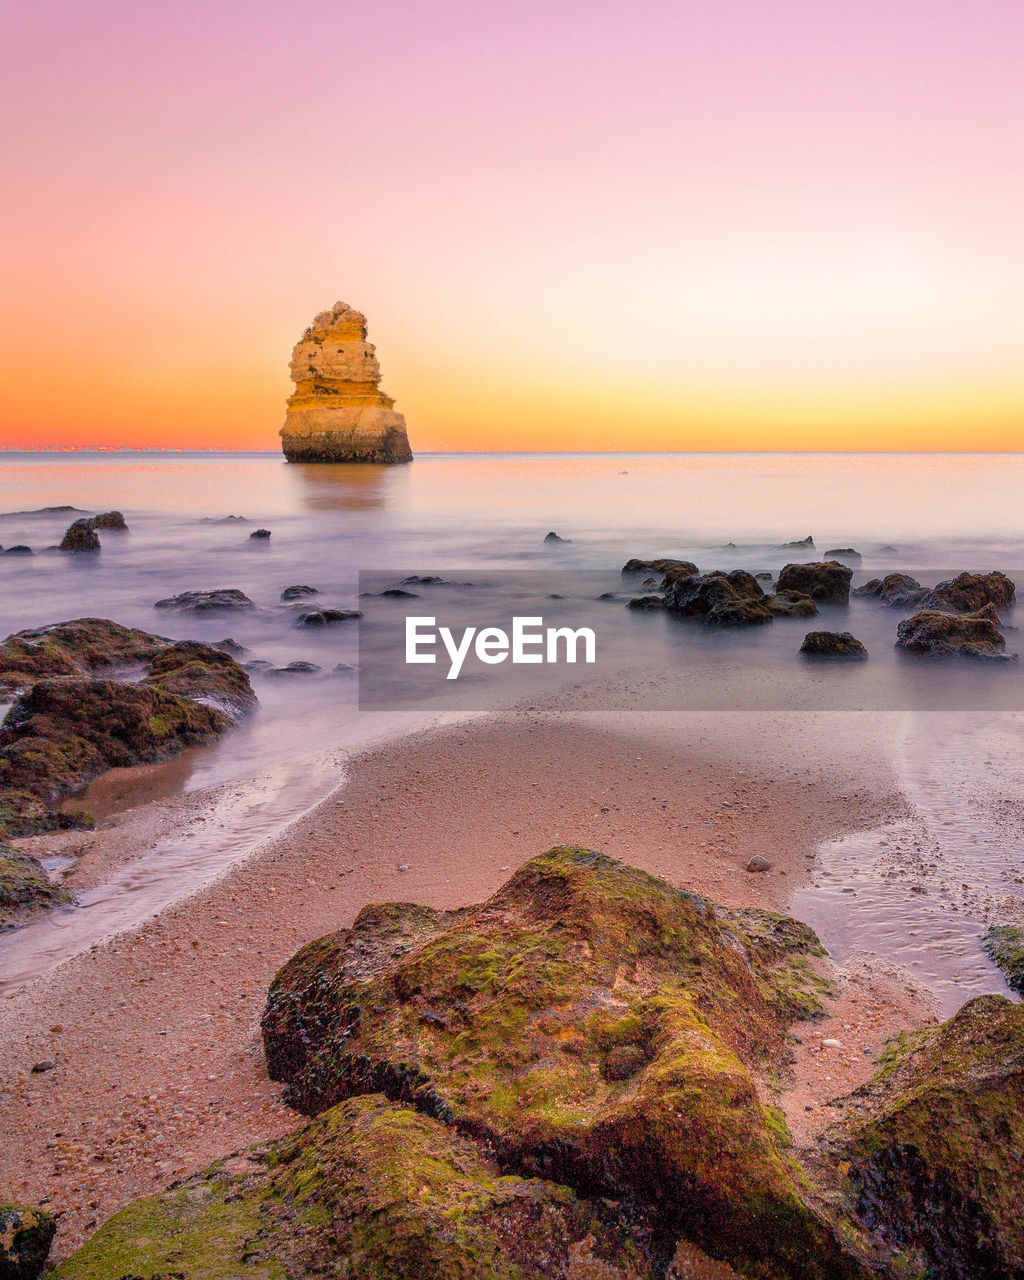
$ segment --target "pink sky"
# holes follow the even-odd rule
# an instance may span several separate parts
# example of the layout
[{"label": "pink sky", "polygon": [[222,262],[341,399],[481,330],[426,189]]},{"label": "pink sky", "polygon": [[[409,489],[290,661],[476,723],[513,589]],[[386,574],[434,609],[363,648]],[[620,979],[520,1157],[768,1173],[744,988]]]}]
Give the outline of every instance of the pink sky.
[{"label": "pink sky", "polygon": [[5,190],[1,444],[145,443],[274,447],[283,412],[289,349],[313,313],[341,298],[367,312],[389,390],[407,416],[414,447],[1020,447],[1024,405],[1024,10],[1019,3],[560,3],[109,3],[7,3],[2,10]]}]

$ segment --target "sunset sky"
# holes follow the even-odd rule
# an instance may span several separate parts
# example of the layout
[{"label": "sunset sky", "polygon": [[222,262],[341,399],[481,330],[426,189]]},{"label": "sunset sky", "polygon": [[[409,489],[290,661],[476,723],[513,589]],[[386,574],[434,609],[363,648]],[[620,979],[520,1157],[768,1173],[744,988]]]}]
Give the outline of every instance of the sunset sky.
[{"label": "sunset sky", "polygon": [[341,298],[367,313],[388,391],[407,418],[413,449],[1021,449],[1024,440],[1024,7],[1019,0],[709,0],[344,2],[335,0],[5,0],[0,5],[5,196],[1,206],[0,446],[277,447],[291,346],[314,313]]}]

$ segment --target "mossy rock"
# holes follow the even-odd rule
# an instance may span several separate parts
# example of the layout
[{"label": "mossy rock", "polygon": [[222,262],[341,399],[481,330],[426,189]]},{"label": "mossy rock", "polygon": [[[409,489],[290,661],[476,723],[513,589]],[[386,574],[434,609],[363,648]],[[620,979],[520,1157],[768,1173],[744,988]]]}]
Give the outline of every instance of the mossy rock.
[{"label": "mossy rock", "polygon": [[817,603],[846,603],[849,597],[852,569],[836,560],[817,562],[787,564],[779,573],[775,591],[780,594],[790,592],[809,597]]},{"label": "mossy rock", "polygon": [[55,1220],[40,1209],[8,1203],[0,1202],[0,1280],[36,1280],[42,1273],[56,1228]]},{"label": "mossy rock", "polygon": [[650,1233],[650,1253],[664,1267],[680,1236],[751,1275],[805,1278],[859,1276],[862,1270],[827,1221],[806,1201],[780,1117],[760,1100],[755,1078],[784,1059],[787,1025],[817,1008],[816,982],[808,961],[820,946],[809,928],[766,913],[720,913],[706,900],[588,849],[561,847],[527,863],[485,905],[454,915],[395,905],[358,918],[353,928],[306,947],[276,976],[263,1022],[270,1076],[287,1081],[290,1102],[312,1115],[356,1095],[381,1092],[484,1141],[507,1169],[569,1185],[580,1195],[621,1200],[623,1221]]},{"label": "mossy rock", "polygon": [[189,747],[213,740],[227,729],[230,720],[219,710],[145,684],[132,685],[112,680],[52,680],[39,680],[13,704],[0,730],[0,792],[5,808],[4,822],[7,835],[27,834],[62,824],[53,807],[108,769],[158,761]]},{"label": "mossy rock", "polygon": [[52,883],[38,859],[0,842],[0,929],[6,928],[36,910],[72,901],[70,892]]},{"label": "mossy rock", "polygon": [[847,1188],[861,1222],[903,1257],[903,1269],[893,1273],[948,1280],[1020,1280],[1024,1270],[1024,1007],[993,995],[976,997],[941,1027],[905,1036],[890,1049],[874,1079],[855,1095],[861,1113],[835,1130],[830,1138],[848,1178]]},{"label": "mossy rock", "polygon": [[[256,699],[245,671],[228,653],[197,642],[175,642],[102,619],[86,618],[11,635],[0,648],[0,686],[20,691],[0,728],[0,836],[22,835],[81,822],[55,807],[108,769],[155,762],[216,738],[255,706]],[[125,667],[144,667],[147,673],[140,682],[94,677]]]},{"label": "mossy rock", "polygon": [[727,573],[716,571],[703,575],[667,575],[664,583],[665,589],[664,608],[685,617],[700,618],[705,624],[730,627],[735,626],[762,625],[772,621],[772,612],[765,606],[763,589],[752,575],[741,569]]},{"label": "mossy rock", "polygon": [[141,1200],[118,1213],[54,1273],[55,1280],[112,1280],[116,1277],[180,1276],[185,1280],[295,1280],[299,1277],[332,1276],[377,1280],[563,1280],[586,1274],[579,1266],[593,1260],[592,1273],[608,1280],[653,1280],[653,1269],[634,1246],[623,1242],[613,1222],[613,1206],[585,1203],[563,1186],[506,1175],[472,1142],[425,1115],[373,1095],[347,1101],[328,1111],[292,1137],[227,1160],[157,1196]]},{"label": "mossy rock", "polygon": [[1019,992],[1024,993],[1024,928],[1013,926],[992,926],[982,938],[982,945],[994,961],[1003,971],[1009,984]]},{"label": "mossy rock", "polygon": [[150,661],[169,642],[161,637],[117,624],[107,619],[85,618],[22,631],[9,635],[0,647],[0,689],[24,689],[40,678],[63,676],[85,678],[115,668],[142,664]]}]

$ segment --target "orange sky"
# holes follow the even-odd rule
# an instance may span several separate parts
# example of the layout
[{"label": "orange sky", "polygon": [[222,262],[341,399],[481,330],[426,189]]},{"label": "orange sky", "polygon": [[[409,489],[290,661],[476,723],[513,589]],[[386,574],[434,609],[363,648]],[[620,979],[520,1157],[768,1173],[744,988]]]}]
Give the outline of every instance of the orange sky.
[{"label": "orange sky", "polygon": [[161,6],[109,0],[7,7],[0,98],[13,127],[3,144],[8,193],[0,213],[4,287],[0,315],[0,446],[277,447],[291,346],[314,313],[340,298],[366,312],[388,390],[406,416],[414,449],[1018,449],[1024,438],[1024,99],[1016,56],[1024,36],[1024,11],[1007,0],[822,6],[809,0],[726,0],[720,5],[639,1],[629,12],[599,0],[485,6],[450,0],[435,5],[257,2]]}]

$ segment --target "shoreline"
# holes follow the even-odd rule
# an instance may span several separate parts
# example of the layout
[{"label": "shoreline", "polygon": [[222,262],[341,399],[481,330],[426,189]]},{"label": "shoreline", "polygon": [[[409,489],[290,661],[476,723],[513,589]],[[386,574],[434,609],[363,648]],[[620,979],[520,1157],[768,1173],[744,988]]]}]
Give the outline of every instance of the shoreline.
[{"label": "shoreline", "polygon": [[[368,902],[399,899],[445,908],[484,900],[525,860],[561,842],[588,845],[730,906],[752,905],[784,911],[797,888],[807,883],[821,841],[873,826],[902,804],[883,754],[864,742],[835,743],[825,717],[583,717],[520,712],[436,727],[365,747],[347,760],[345,782],[314,808],[212,881],[135,928],[90,949],[0,1002],[0,1115],[8,1138],[1,1174],[6,1194],[60,1214],[54,1260],[64,1256],[117,1208],[250,1143],[286,1133],[301,1122],[266,1076],[258,1028],[266,989],[275,972],[305,941],[345,926]],[[798,1145],[825,1117],[827,1100],[867,1078],[884,1039],[932,1016],[927,998],[893,970],[841,972],[827,965],[844,989],[825,1020],[797,1031],[796,1081],[782,1099]],[[769,856],[773,870],[753,875],[743,868],[755,852]],[[102,838],[140,820],[136,809],[92,837]],[[840,1053],[820,1046],[833,1037],[849,1048]],[[34,1075],[31,1066],[49,1059],[54,1068]]]}]

